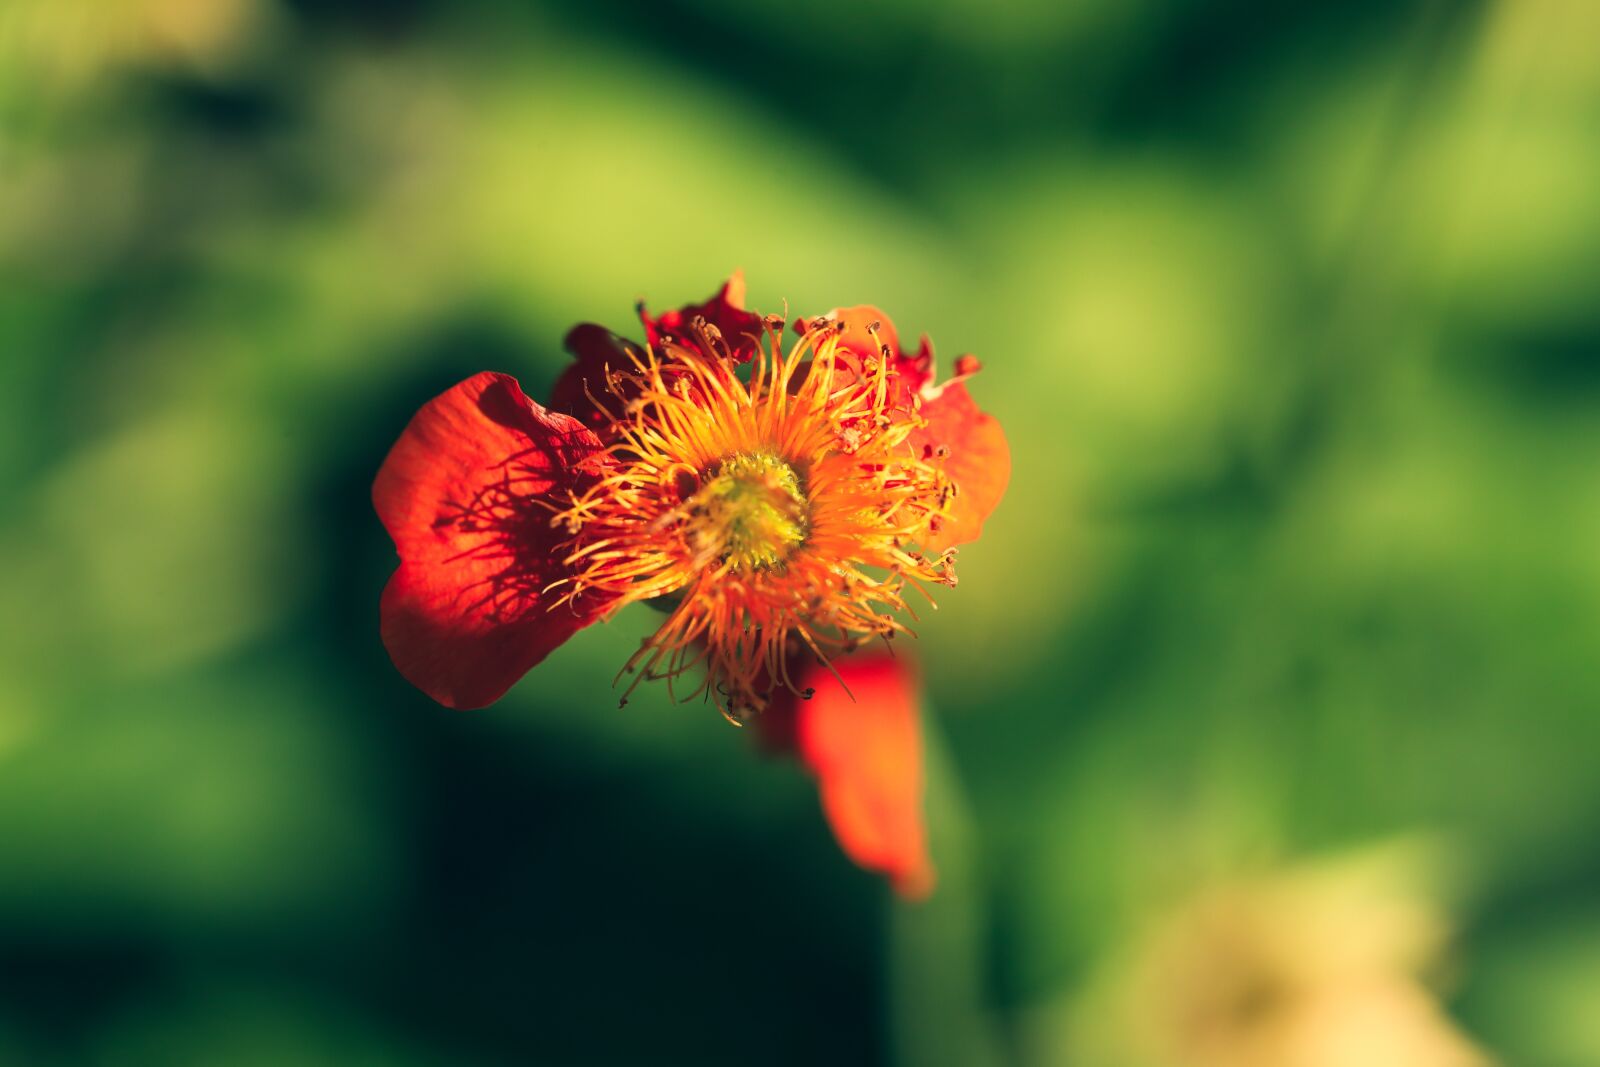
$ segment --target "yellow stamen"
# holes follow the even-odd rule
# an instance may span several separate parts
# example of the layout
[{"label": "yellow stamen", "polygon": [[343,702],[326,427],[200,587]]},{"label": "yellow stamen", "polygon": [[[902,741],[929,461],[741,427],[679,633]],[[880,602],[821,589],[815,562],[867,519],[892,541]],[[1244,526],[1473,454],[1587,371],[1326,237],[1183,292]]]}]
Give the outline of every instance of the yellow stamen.
[{"label": "yellow stamen", "polygon": [[779,325],[769,325],[769,344],[757,354],[745,383],[712,330],[700,332],[704,350],[667,345],[633,354],[634,366],[607,375],[608,406],[615,411],[611,472],[553,520],[574,533],[566,563],[574,570],[562,599],[593,595],[612,598],[614,610],[630,602],[671,597],[670,616],[623,668],[643,678],[674,679],[703,665],[705,678],[695,692],[712,694],[734,718],[762,708],[774,687],[790,688],[787,657],[806,648],[823,660],[874,639],[908,631],[897,615],[910,612],[901,594],[907,583],[954,583],[952,556],[924,557],[916,546],[944,515],[951,487],[940,462],[914,454],[906,439],[924,423],[917,412],[893,405],[891,360],[861,357],[839,346],[840,324],[818,320],[786,354]]}]

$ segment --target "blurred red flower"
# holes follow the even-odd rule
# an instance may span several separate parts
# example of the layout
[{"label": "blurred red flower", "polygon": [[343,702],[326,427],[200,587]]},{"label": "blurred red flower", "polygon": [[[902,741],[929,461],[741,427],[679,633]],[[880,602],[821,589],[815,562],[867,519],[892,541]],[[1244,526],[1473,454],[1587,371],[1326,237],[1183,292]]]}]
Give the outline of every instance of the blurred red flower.
[{"label": "blurred red flower", "polygon": [[905,590],[955,584],[953,546],[975,539],[1009,480],[1010,454],[998,422],[977,408],[964,383],[979,367],[969,355],[957,360],[955,377],[936,383],[930,343],[906,355],[888,318],[872,306],[846,308],[794,323],[798,339],[785,351],[782,319],[745,310],[743,279],[737,274],[706,302],[655,316],[639,307],[647,344],[637,346],[594,324],[579,325],[566,338],[575,360],[556,383],[549,408],[538,405],[507,375],[485,371],[423,406],[388,455],[373,487],[374,504],[402,559],[381,600],[382,635],[400,673],[440,703],[460,708],[488,705],[573,633],[635,601],[651,601],[668,615],[625,666],[633,681],[696,679],[688,696],[706,696],[736,723],[770,710],[770,726],[788,717],[797,751],[818,776],[828,817],[849,855],[913,895],[930,884],[920,816],[921,764],[914,690],[891,656],[857,654],[866,643],[907,632]]}]

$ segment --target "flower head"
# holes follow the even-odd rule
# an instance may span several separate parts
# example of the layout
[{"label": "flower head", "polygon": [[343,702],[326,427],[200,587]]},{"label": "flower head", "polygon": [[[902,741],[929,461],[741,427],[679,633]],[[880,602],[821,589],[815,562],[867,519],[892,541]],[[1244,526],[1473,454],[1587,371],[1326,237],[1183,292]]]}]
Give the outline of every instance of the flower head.
[{"label": "flower head", "polygon": [[788,650],[798,645],[824,661],[872,640],[905,631],[906,591],[955,582],[951,553],[926,553],[956,491],[938,456],[918,453],[908,438],[926,423],[914,411],[897,408],[892,361],[880,354],[863,359],[839,342],[846,325],[835,319],[817,320],[785,351],[780,324],[767,324],[767,343],[754,349],[748,378],[737,373],[738,358],[707,319],[694,319],[690,345],[667,341],[629,353],[629,364],[609,372],[595,406],[609,409],[610,463],[604,476],[570,498],[555,520],[571,537],[559,599],[597,596],[613,605],[672,597],[669,617],[628,664],[636,678],[676,679],[695,669],[703,689],[736,718],[762,708],[773,688],[796,689],[787,669]]},{"label": "flower head", "polygon": [[916,599],[955,582],[953,545],[976,537],[1009,476],[1009,454],[995,420],[977,410],[962,384],[976,363],[963,356],[956,380],[934,385],[930,346],[907,358],[887,317],[865,306],[798,321],[788,342],[782,320],[744,311],[738,275],[706,303],[655,317],[640,308],[649,344],[628,343],[598,326],[582,325],[568,336],[577,360],[557,384],[552,411],[529,400],[510,377],[486,372],[462,383],[423,407],[389,455],[374,486],[374,502],[402,557],[382,603],[384,639],[401,673],[444,704],[460,707],[488,704],[573,632],[638,600],[664,607],[668,617],[624,667],[638,681],[665,678],[679,695],[705,695],[736,720],[760,711],[776,691],[803,693],[790,666],[797,652],[824,664],[873,640],[908,633]]},{"label": "flower head", "polygon": [[[665,610],[666,618],[622,668],[633,680],[664,679],[675,696],[703,696],[736,721],[813,695],[823,677],[853,703],[842,658],[869,643],[909,633],[916,601],[955,583],[954,545],[975,539],[1009,478],[1009,453],[999,425],[974,404],[963,383],[978,367],[970,356],[956,361],[957,377],[937,384],[929,342],[908,357],[886,315],[865,305],[796,321],[791,339],[783,319],[745,310],[742,278],[737,274],[706,302],[656,316],[639,307],[647,343],[635,345],[594,324],[579,325],[566,338],[576,359],[556,384],[549,409],[536,404],[506,375],[486,372],[461,383],[423,407],[390,452],[373,486],[375,506],[402,558],[381,602],[383,638],[400,672],[435,699],[454,708],[487,705],[576,631],[640,600]],[[866,809],[900,821],[921,798],[914,715],[890,709],[877,736],[906,748],[907,771],[890,758],[852,762],[824,754],[849,745],[800,736],[800,751],[828,786],[853,775],[859,786],[833,788],[830,812],[861,810],[862,797],[896,796]],[[877,827],[840,836],[864,864],[888,871],[909,888],[926,882],[919,823],[913,835],[890,829],[895,849],[870,844]],[[860,829],[864,818],[846,814],[833,821]]]}]

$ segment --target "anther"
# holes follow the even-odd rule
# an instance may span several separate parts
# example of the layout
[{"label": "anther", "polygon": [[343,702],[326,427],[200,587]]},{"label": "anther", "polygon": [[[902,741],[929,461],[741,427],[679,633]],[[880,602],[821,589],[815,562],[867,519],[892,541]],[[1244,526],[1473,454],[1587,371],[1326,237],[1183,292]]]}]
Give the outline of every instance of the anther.
[{"label": "anther", "polygon": [[673,480],[674,489],[679,500],[688,501],[700,487],[700,480],[697,474],[688,470],[680,469],[674,473]]}]

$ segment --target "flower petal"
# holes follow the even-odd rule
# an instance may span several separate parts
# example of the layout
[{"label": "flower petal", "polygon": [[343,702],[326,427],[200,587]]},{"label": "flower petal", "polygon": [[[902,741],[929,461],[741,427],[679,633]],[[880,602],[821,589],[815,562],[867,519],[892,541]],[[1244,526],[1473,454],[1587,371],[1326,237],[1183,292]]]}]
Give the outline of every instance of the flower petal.
[{"label": "flower petal", "polygon": [[559,376],[552,390],[550,408],[577,418],[593,430],[602,431],[615,420],[602,406],[598,400],[610,397],[606,387],[607,371],[631,371],[634,366],[628,350],[635,347],[603,326],[583,322],[570,330],[564,340],[564,347],[576,358]]},{"label": "flower petal", "polygon": [[422,407],[387,456],[373,486],[373,503],[402,560],[384,591],[380,607],[382,638],[397,668],[407,679],[440,703],[457,708],[481,707],[499,698],[514,682],[579,629],[594,620],[598,605],[564,605],[552,609],[548,585],[562,576],[560,545],[564,535],[551,527],[548,500],[591,481],[604,457],[599,438],[573,418],[544,410],[527,398],[512,377],[487,371],[466,380]]},{"label": "flower petal", "polygon": [[842,849],[861,867],[886,874],[899,895],[915,899],[927,895],[935,880],[927,850],[923,808],[923,762],[916,680],[904,663],[886,652],[868,651],[834,659],[832,669],[814,662],[802,670],[797,684],[815,690],[810,700],[792,701],[795,743],[800,756],[818,780],[824,812]]},{"label": "flower petal", "polygon": [[[862,357],[877,357],[883,346],[888,346],[892,359],[900,356],[897,332],[889,317],[873,305],[858,305],[853,307],[835,308],[819,318],[840,321],[844,327],[839,340],[840,346]],[[811,320],[801,320],[795,324],[801,333]],[[872,339],[874,323],[876,327],[877,340]]]},{"label": "flower petal", "polygon": [[956,360],[957,376],[941,384],[933,384],[933,354],[928,340],[924,338],[915,359],[901,358],[902,377],[912,384],[921,400],[921,413],[928,423],[908,438],[912,447],[929,456],[947,452],[943,467],[958,491],[949,506],[949,515],[923,547],[930,552],[978,540],[985,520],[1002,499],[1010,479],[1011,459],[1008,442],[999,421],[981,410],[968,391],[965,380],[982,368],[970,355]]},{"label": "flower petal", "polygon": [[[1008,443],[998,421],[980,410],[966,389],[965,380],[980,369],[976,360],[966,355],[957,361],[957,376],[942,384],[935,384],[935,360],[931,344],[925,335],[915,356],[902,353],[892,320],[872,304],[834,309],[821,317],[844,323],[840,346],[863,358],[879,355],[886,346],[894,366],[898,406],[908,411],[918,409],[929,424],[908,438],[912,447],[930,458],[942,449],[949,449],[943,466],[958,490],[950,506],[950,515],[923,547],[931,553],[978,539],[984,521],[999,503],[1009,482],[1011,463]],[[803,332],[807,320],[801,320],[796,327]],[[878,346],[872,341],[875,328]]]},{"label": "flower petal", "polygon": [[[655,346],[666,340],[698,349],[702,346],[690,328],[695,316],[701,316],[719,332],[736,362],[743,363],[750,360],[761,343],[764,333],[762,316],[744,309],[745,283],[742,271],[735,271],[717,293],[701,304],[693,304],[655,316],[650,315],[643,303],[639,304],[638,312],[649,344]],[[705,352],[713,357],[716,352]]]}]

